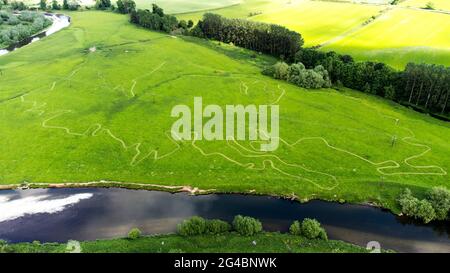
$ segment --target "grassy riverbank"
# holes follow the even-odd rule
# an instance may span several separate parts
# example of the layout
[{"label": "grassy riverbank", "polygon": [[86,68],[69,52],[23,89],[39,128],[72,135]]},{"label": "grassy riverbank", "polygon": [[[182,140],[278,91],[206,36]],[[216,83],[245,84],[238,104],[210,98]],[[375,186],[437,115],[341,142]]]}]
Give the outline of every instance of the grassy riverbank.
[{"label": "grassy riverbank", "polygon": [[[80,243],[81,247],[83,253],[166,253],[170,252],[185,253],[318,253],[355,253],[368,252],[365,248],[340,241],[331,240],[327,241],[315,239],[310,240],[300,236],[295,236],[287,234],[275,233],[264,233],[252,236],[242,236],[235,233],[228,233],[221,235],[208,235],[185,237],[173,234],[168,235],[148,236],[144,236],[133,240],[125,238],[121,239],[86,241]],[[67,244],[48,243],[44,244],[32,243],[9,244],[11,251],[22,253],[60,253],[66,252]]]}]

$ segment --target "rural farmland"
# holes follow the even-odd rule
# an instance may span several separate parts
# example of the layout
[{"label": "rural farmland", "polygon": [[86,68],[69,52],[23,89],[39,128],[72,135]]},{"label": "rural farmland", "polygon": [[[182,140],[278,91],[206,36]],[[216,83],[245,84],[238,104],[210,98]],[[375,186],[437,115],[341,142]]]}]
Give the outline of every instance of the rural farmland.
[{"label": "rural farmland", "polygon": [[[448,252],[448,214],[450,207],[450,131],[449,114],[450,16],[444,3],[436,0],[436,9],[424,9],[420,1],[404,1],[396,5],[381,1],[367,3],[279,0],[161,1],[154,5],[142,1],[113,3],[103,0],[93,5],[76,5],[66,9],[57,1],[41,16],[42,2],[26,2],[29,6],[37,5],[40,9],[16,10],[8,3],[0,15],[0,39],[4,42],[0,56],[0,210],[0,252],[64,252],[64,244],[68,239],[79,239],[87,252],[156,252],[162,239],[169,243],[163,252],[178,251],[195,252],[204,247],[206,252],[253,252],[246,235],[262,244],[251,243],[258,252],[366,252],[367,237],[382,241],[383,251],[418,252]],[[207,110],[210,105],[219,110],[214,128],[235,129],[235,116],[231,127],[227,110],[231,106],[249,106],[243,114],[244,136],[252,135],[252,129],[259,138],[241,139],[227,133],[211,138],[198,133],[211,131],[213,116]],[[265,139],[265,130],[252,128],[250,106],[279,109],[278,121],[270,120],[270,126],[279,125],[279,135]],[[89,233],[82,224],[73,229],[70,237],[63,231],[47,234],[42,226],[33,233],[34,225],[45,225],[55,215],[67,225],[74,214],[92,220]],[[66,25],[48,34],[48,24],[27,33],[28,41],[16,33],[34,22],[24,19],[15,24],[15,18],[24,14],[37,18],[70,18]],[[173,133],[178,117],[174,110],[178,105],[189,111],[186,131]],[[274,150],[264,150],[262,145],[277,140]],[[177,232],[173,235],[143,236],[137,226],[148,235]],[[48,245],[31,243],[35,240],[58,243]],[[148,214],[163,207],[167,214]],[[295,200],[294,206],[286,200],[274,201],[273,197]],[[311,236],[304,231],[314,228],[317,234]],[[28,38],[38,33],[46,34],[35,39]],[[178,193],[172,196],[153,191]],[[304,217],[297,219],[289,209]],[[94,211],[102,213],[103,217],[94,217]]]}]

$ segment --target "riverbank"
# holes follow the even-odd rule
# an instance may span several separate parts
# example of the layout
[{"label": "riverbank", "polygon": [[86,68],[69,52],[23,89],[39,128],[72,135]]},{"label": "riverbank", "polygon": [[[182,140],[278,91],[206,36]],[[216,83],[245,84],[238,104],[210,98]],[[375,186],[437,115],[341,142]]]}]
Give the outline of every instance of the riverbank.
[{"label": "riverbank", "polygon": [[41,39],[42,38],[48,36],[57,32],[64,28],[68,27],[70,24],[70,17],[63,14],[44,13],[44,16],[52,21],[51,25],[33,34],[26,38],[19,41],[19,42],[8,45],[3,45],[3,47],[0,47],[0,56],[5,55],[19,48],[21,48]]},{"label": "riverbank", "polygon": [[33,189],[48,189],[81,188],[116,188],[134,190],[159,191],[173,193],[180,193],[185,192],[193,195],[216,194],[235,194],[257,196],[267,196],[294,201],[301,203],[306,203],[314,200],[318,200],[343,204],[344,203],[366,206],[387,210],[395,215],[401,216],[402,214],[398,208],[394,208],[384,207],[380,204],[373,202],[348,202],[342,199],[338,200],[334,199],[318,198],[299,198],[296,194],[288,195],[282,195],[274,193],[262,193],[254,190],[244,191],[222,191],[215,189],[201,189],[197,187],[193,187],[188,185],[166,185],[139,183],[127,182],[109,181],[101,180],[99,181],[60,183],[30,183],[26,182],[21,184],[12,184],[0,185],[0,190],[14,190],[18,189],[22,190]]},{"label": "riverbank", "polygon": [[[252,236],[242,236],[235,233],[228,233],[221,235],[208,235],[185,237],[173,234],[150,236],[144,236],[133,240],[125,238],[121,238],[109,240],[101,240],[80,242],[81,252],[86,253],[198,253],[318,253],[367,253],[368,251],[362,247],[340,241],[330,240],[328,241],[316,239],[312,240],[299,236],[295,236],[288,234],[266,232]],[[21,243],[8,245],[11,252],[24,253],[62,253],[67,252],[67,244],[49,243],[42,244],[37,242],[32,243]]]},{"label": "riverbank", "polygon": [[261,220],[264,230],[268,232],[288,232],[293,221],[308,218],[316,218],[323,226],[332,240],[344,241],[364,247],[371,241],[378,241],[384,249],[392,249],[399,252],[448,252],[450,244],[448,237],[450,231],[445,223],[435,222],[424,224],[405,217],[396,216],[384,210],[367,206],[333,203],[334,202],[312,201],[304,204],[279,198],[263,196],[232,194],[209,194],[171,193],[159,191],[132,190],[113,188],[91,188],[61,188],[0,191],[0,211],[5,211],[0,216],[0,238],[12,243],[40,241],[65,243],[69,240],[90,241],[100,239],[105,240],[124,237],[132,227],[137,227],[145,234],[167,234],[175,232],[177,224],[190,217],[199,216],[208,219],[220,219],[231,223],[235,215],[247,215]]}]

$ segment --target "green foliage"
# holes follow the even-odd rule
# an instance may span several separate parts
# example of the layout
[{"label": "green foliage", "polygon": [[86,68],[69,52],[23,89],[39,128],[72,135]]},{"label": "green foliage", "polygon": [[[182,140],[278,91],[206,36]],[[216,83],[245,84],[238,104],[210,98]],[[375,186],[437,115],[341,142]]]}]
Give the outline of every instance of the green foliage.
[{"label": "green foliage", "polygon": [[138,228],[134,228],[130,230],[127,237],[128,239],[135,240],[141,237],[141,232]]},{"label": "green foliage", "polygon": [[187,29],[188,28],[187,26],[187,22],[184,20],[180,20],[178,24],[178,27],[183,29]]},{"label": "green foliage", "polygon": [[407,187],[400,195],[398,201],[402,209],[403,214],[407,216],[422,220],[425,224],[435,219],[436,215],[435,211],[430,203],[426,200],[420,200],[412,195],[412,193]]},{"label": "green foliage", "polygon": [[0,253],[13,253],[14,251],[14,249],[9,245],[8,244],[6,241],[2,240],[0,240]]},{"label": "green foliage", "polygon": [[193,27],[194,26],[194,22],[192,20],[188,20],[187,26],[189,29]]},{"label": "green foliage", "polygon": [[61,7],[58,2],[57,0],[53,0],[52,3],[52,9],[55,10],[60,10],[61,8]]},{"label": "green foliage", "polygon": [[289,65],[284,62],[277,62],[274,66],[274,72],[273,76],[274,78],[283,80],[287,80],[289,73]]},{"label": "green foliage", "polygon": [[116,4],[117,4],[117,11],[120,13],[124,14],[128,14],[135,10],[136,6],[135,2],[132,0],[118,0]]},{"label": "green foliage", "polygon": [[[84,253],[191,253],[260,253],[264,252],[277,253],[297,253],[302,252],[309,253],[313,252],[320,253],[353,252],[363,253],[367,252],[366,248],[339,241],[310,240],[301,236],[293,236],[289,234],[277,233],[263,233],[252,236],[252,240],[257,240],[257,245],[250,244],[248,237],[244,237],[232,232],[225,233],[220,236],[206,234],[192,237],[181,236],[177,234],[173,234],[149,236],[143,236],[135,240],[123,239],[116,239],[87,241],[81,242]],[[67,245],[63,243],[57,244],[58,243],[36,245],[28,243],[9,244],[9,252],[26,253],[64,253]]]},{"label": "green foliage", "polygon": [[309,239],[317,239],[328,240],[327,235],[325,231],[321,226],[321,225],[317,220],[308,218],[306,218],[302,221],[300,229],[301,231],[301,235]]},{"label": "green foliage", "polygon": [[9,45],[20,41],[38,32],[51,25],[51,21],[38,12],[27,11],[23,11],[18,15],[14,15],[6,11],[0,11],[0,21],[4,24],[9,26],[4,28],[0,31],[0,44],[5,45]]},{"label": "green foliage", "polygon": [[63,0],[63,4],[62,8],[65,10],[69,10],[68,0]]},{"label": "green foliage", "polygon": [[250,217],[245,216],[237,215],[234,219],[232,224],[235,231],[236,231],[240,234],[246,236],[250,236],[258,233],[262,231],[262,226],[261,222],[257,219]]},{"label": "green foliage", "polygon": [[309,48],[303,49],[296,53],[295,60],[304,64],[306,68],[312,68],[321,65],[328,71],[331,82],[335,83],[339,81],[346,87],[362,91],[366,93],[375,94],[393,100],[404,101],[417,106],[434,113],[445,114],[450,112],[448,105],[450,93],[450,67],[445,67],[441,65],[418,64],[408,63],[404,71],[398,72],[384,63],[366,62],[354,62],[352,57],[347,55],[341,55],[334,52],[324,52]]},{"label": "green foliage", "polygon": [[227,222],[220,220],[214,219],[212,220],[207,220],[206,222],[206,226],[205,233],[208,234],[221,234],[227,232],[229,232],[231,228],[231,225]]},{"label": "green foliage", "polygon": [[152,5],[152,13],[155,14],[156,14],[161,17],[165,17],[163,16],[165,15],[163,9],[158,6],[159,5],[153,4]]},{"label": "green foliage", "polygon": [[444,220],[448,219],[450,210],[450,191],[446,188],[442,186],[438,187],[434,187],[429,191],[427,195],[427,199],[431,205],[434,209],[436,215],[436,219],[439,220]]},{"label": "green foliage", "polygon": [[425,9],[434,10],[435,8],[435,6],[433,2],[427,2],[426,6],[425,4]]},{"label": "green foliage", "polygon": [[183,222],[177,225],[177,232],[179,235],[186,236],[191,236],[204,234],[206,231],[207,226],[206,221],[204,218],[196,216],[195,216],[185,220]]},{"label": "green foliage", "polygon": [[428,223],[436,218],[436,214],[434,209],[432,205],[426,200],[424,199],[425,200],[420,200],[416,205],[416,209],[414,217],[418,219],[421,219],[425,222],[423,223]]},{"label": "green foliage", "polygon": [[395,99],[396,91],[395,93],[395,88],[391,85],[387,86],[385,86],[384,89],[384,96],[386,99],[393,100]]},{"label": "green foliage", "polygon": [[228,43],[233,43],[234,45],[264,53],[277,57],[281,57],[289,61],[293,60],[295,53],[300,49],[303,44],[303,40],[300,34],[278,25],[255,22],[241,19],[229,19],[213,13],[206,13],[201,20],[192,34],[199,37],[204,37]]},{"label": "green foliage", "polygon": [[46,10],[47,8],[47,1],[45,0],[40,0],[39,5],[40,9],[42,10]]},{"label": "green foliage", "polygon": [[328,76],[328,72],[321,66],[318,66],[313,69],[306,69],[302,63],[297,63],[291,65],[288,70],[288,74],[287,79],[290,82],[302,87],[316,89],[324,87],[329,87],[331,84]]},{"label": "green foliage", "polygon": [[293,222],[290,227],[289,230],[292,235],[296,235],[297,236],[301,235],[301,227],[300,222],[296,220],[296,221]]},{"label": "green foliage", "polygon": [[10,5],[13,10],[20,10],[18,11],[26,10],[28,7],[22,2],[18,2],[14,1],[13,3],[12,1]]},{"label": "green foliage", "polygon": [[130,16],[130,20],[131,22],[152,30],[162,31],[168,33],[177,29],[179,24],[177,19],[175,16],[169,15],[164,14],[163,10],[154,4],[152,12],[148,10],[139,10],[135,11],[135,10],[131,11]]},{"label": "green foliage", "polygon": [[[72,1],[69,1],[67,5],[67,9],[73,11],[78,10],[80,7],[80,3],[79,5],[78,1],[74,0],[70,0]],[[110,0],[105,0],[108,1]]]},{"label": "green foliage", "polygon": [[99,10],[105,10],[111,8],[111,0],[96,0],[95,8]]}]

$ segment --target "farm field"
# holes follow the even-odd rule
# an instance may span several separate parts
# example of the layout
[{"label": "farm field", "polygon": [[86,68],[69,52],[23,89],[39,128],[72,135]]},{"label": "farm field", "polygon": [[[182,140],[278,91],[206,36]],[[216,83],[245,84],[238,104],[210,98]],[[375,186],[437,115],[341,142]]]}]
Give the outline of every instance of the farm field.
[{"label": "farm field", "polygon": [[[215,0],[211,1],[201,0],[188,0],[190,1],[182,0],[136,0],[135,2],[137,7],[143,9],[151,9],[153,3],[154,3],[164,8],[167,13],[171,13],[192,12],[196,11],[212,9],[221,8],[234,5],[241,3],[241,0]],[[78,2],[81,6],[88,7],[93,7],[95,4],[95,0],[78,0]],[[28,5],[39,5],[39,0],[25,0],[21,1]],[[56,0],[61,6],[64,0]],[[115,3],[117,0],[113,0],[110,2]],[[51,1],[46,1],[50,4],[51,4]]]},{"label": "farm field", "polygon": [[[417,10],[399,9],[393,9],[386,13],[369,25],[355,32],[336,42],[324,47],[323,50],[334,50],[341,52],[350,54],[360,60],[371,60],[385,62],[390,64],[398,68],[402,68],[409,61],[450,65],[450,38],[450,15]],[[413,32],[407,31],[414,28]]]},{"label": "farm field", "polygon": [[305,41],[305,46],[315,46],[323,43],[343,34],[347,31],[360,25],[374,15],[378,14],[383,8],[378,6],[374,6],[346,3],[318,2],[306,1],[275,11],[271,11],[252,17],[252,20],[278,24],[285,26],[302,34]]},{"label": "farm field", "polygon": [[[263,56],[255,56],[251,52],[230,46],[189,37],[177,37],[145,30],[129,24],[126,16],[111,13],[90,11],[70,13],[72,24],[69,28],[0,58],[0,155],[0,184],[85,182],[92,181],[118,181],[171,186],[186,186],[220,192],[247,192],[288,196],[304,200],[316,198],[354,202],[372,202],[397,211],[395,198],[405,186],[420,194],[430,187],[439,185],[450,186],[448,174],[450,163],[450,125],[379,98],[348,90],[323,89],[318,91],[307,90],[261,75],[261,66],[276,60]],[[274,153],[261,152],[255,148],[256,143],[244,141],[173,141],[168,133],[175,119],[170,116],[171,108],[178,104],[193,105],[193,96],[203,96],[203,103],[224,106],[228,104],[280,104],[280,147]]]},{"label": "farm field", "polygon": [[[323,50],[332,50],[342,53],[348,53],[354,55],[357,60],[383,61],[398,69],[403,69],[405,64],[409,62],[421,62],[450,65],[450,48],[449,33],[450,25],[449,14],[438,13],[432,11],[411,9],[404,6],[354,4],[345,2],[301,1],[287,2],[283,1],[245,0],[239,5],[214,10],[213,12],[231,18],[245,18],[264,22],[279,23],[302,34],[305,40],[305,46],[314,46],[318,44],[324,44]],[[189,19],[200,20],[204,12],[191,13],[178,15],[181,19]],[[378,16],[382,10],[383,14],[368,24],[363,24],[373,16]],[[256,15],[249,17],[250,13]]]},{"label": "farm field", "polygon": [[435,9],[437,10],[441,10],[450,11],[450,1],[446,0],[406,0],[400,3],[401,6],[419,8],[425,8],[428,2],[429,3],[433,3]]}]

